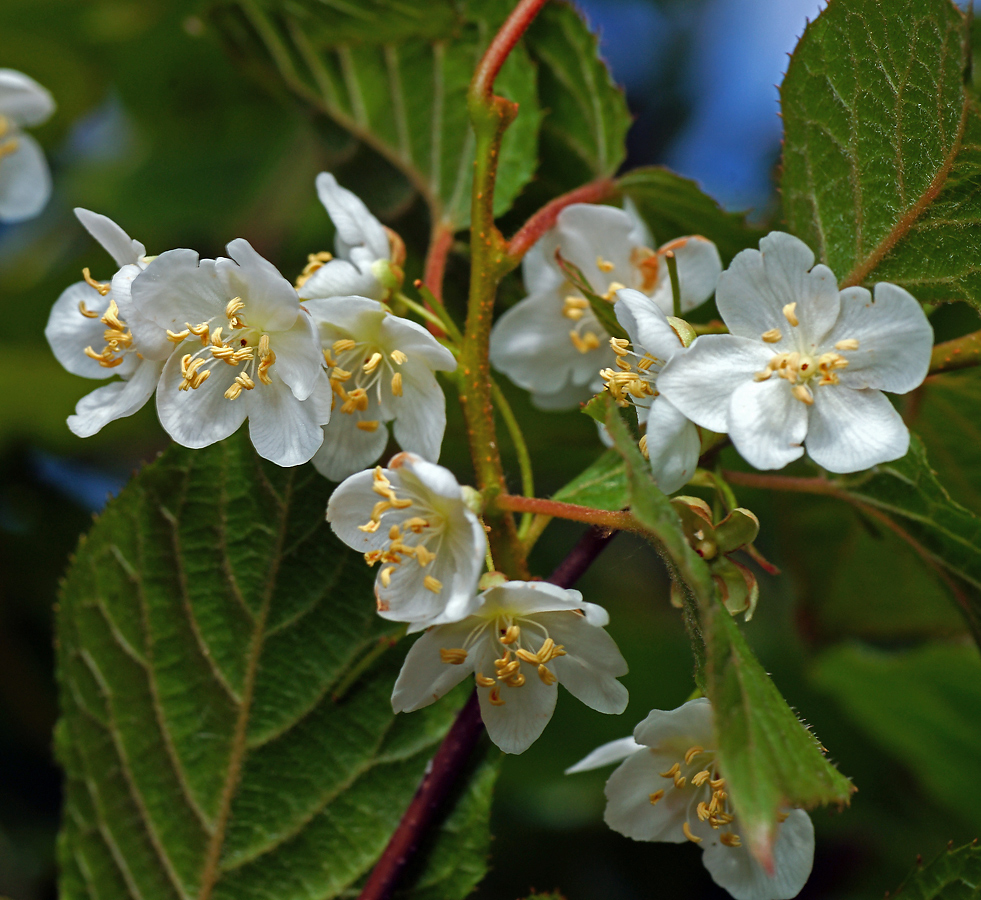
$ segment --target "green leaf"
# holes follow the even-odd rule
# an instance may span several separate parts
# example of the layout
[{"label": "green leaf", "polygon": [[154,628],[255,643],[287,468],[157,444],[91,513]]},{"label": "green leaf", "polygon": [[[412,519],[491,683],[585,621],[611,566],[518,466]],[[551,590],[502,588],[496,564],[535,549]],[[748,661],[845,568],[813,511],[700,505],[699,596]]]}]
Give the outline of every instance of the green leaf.
[{"label": "green leaf", "polygon": [[922,301],[966,300],[981,306],[981,271],[974,263],[977,230],[981,219],[981,115],[964,89],[967,41],[964,16],[950,0],[904,0],[884,5],[876,0],[831,3],[807,28],[793,55],[781,91],[785,131],[782,188],[786,217],[791,231],[804,239],[846,285],[885,280],[903,285]]},{"label": "green leaf", "polygon": [[905,900],[977,900],[981,895],[981,848],[976,840],[970,844],[957,848],[949,848],[925,866],[920,863],[896,891],[894,896],[900,896]]},{"label": "green leaf", "polygon": [[[499,4],[485,4],[494,17],[452,3],[389,2],[326,4],[285,0],[225,0],[216,7],[216,17],[229,43],[248,60],[262,59],[280,81],[316,111],[364,143],[400,172],[426,201],[433,221],[440,221],[457,230],[469,224],[474,144],[465,101],[469,84],[503,7]],[[512,52],[496,80],[495,91],[520,105],[520,113],[502,139],[495,197],[495,215],[502,215],[534,173],[540,117],[536,87],[536,69],[521,45]],[[337,5],[345,11],[340,28],[335,27]]]},{"label": "green leaf", "polygon": [[[323,517],[330,486],[309,466],[286,470],[258,460],[244,431],[222,443],[197,452],[174,447],[140,473],[109,506],[81,544],[64,583],[57,620],[62,712],[55,745],[66,772],[65,826],[60,841],[63,898],[118,898],[280,898],[337,897],[352,889],[380,855],[454,714],[453,697],[413,715],[393,716],[388,695],[404,654],[390,650],[335,703],[330,693],[350,668],[394,629],[374,614],[371,571],[333,536]],[[482,769],[448,821],[418,880],[432,900],[464,897],[484,873],[491,773]]]},{"label": "green leaf", "polygon": [[611,302],[596,294],[579,268],[573,263],[563,257],[557,249],[556,254],[556,262],[567,278],[572,287],[584,296],[589,302],[591,310],[607,334],[612,337],[629,340],[629,336],[618,320]]},{"label": "green leaf", "polygon": [[633,201],[659,243],[690,234],[702,235],[715,243],[725,264],[740,250],[756,246],[765,232],[748,225],[743,214],[724,211],[717,202],[702,191],[694,181],[682,177],[669,170],[659,167],[646,167],[633,170],[617,180],[618,188]]},{"label": "green leaf", "polygon": [[628,492],[625,462],[617,452],[611,449],[606,451],[591,465],[553,495],[552,499],[559,501],[603,510],[614,511],[622,509],[628,505]]},{"label": "green leaf", "polygon": [[539,178],[546,183],[553,194],[565,192],[597,178],[614,175],[626,156],[625,140],[632,119],[623,92],[613,81],[606,65],[598,56],[598,41],[574,7],[564,2],[547,3],[526,34],[527,47],[539,70],[539,102],[545,114],[542,121]]},{"label": "green leaf", "polygon": [[827,651],[819,657],[810,676],[816,686],[834,696],[843,712],[876,746],[904,763],[913,781],[946,806],[951,813],[969,827],[981,828],[981,756],[977,752],[977,725],[981,707],[981,661],[974,646],[933,644],[895,654],[852,643]]}]

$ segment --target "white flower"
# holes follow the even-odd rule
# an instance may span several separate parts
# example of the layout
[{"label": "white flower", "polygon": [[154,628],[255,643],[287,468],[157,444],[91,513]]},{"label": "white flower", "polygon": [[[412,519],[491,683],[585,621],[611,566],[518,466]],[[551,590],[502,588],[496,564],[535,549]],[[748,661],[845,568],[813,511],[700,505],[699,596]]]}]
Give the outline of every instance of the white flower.
[{"label": "white flower", "polygon": [[322,171],[315,180],[318,194],[336,229],[334,257],[327,253],[311,255],[309,263],[297,283],[299,294],[304,300],[355,295],[383,301],[389,292],[387,282],[401,274],[398,268],[404,260],[404,247],[399,237],[381,224],[354,193],[339,186],[332,174]]},{"label": "white flower", "polygon": [[[154,259],[132,285],[133,304],[154,329],[164,329],[173,346],[162,372],[157,393],[157,408],[162,425],[177,442],[191,448],[204,447],[228,437],[248,418],[252,442],[260,455],[282,466],[298,465],[310,460],[323,441],[323,426],[330,418],[330,387],[325,374],[319,339],[312,318],[301,308],[295,289],[243,239],[236,239],[227,246],[231,259],[200,260],[194,250],[171,250]],[[141,335],[134,325],[134,334],[138,341]]]},{"label": "white flower", "polygon": [[55,104],[49,92],[30,77],[12,69],[0,69],[0,220],[12,222],[19,221],[36,216],[46,204],[51,192],[51,177],[43,152],[34,138],[22,131],[23,127],[41,124],[54,113]]},{"label": "white flower", "polygon": [[487,544],[484,528],[468,504],[467,489],[460,486],[450,471],[405,451],[394,456],[385,470],[380,466],[350,477],[336,488],[328,503],[327,518],[338,537],[353,549],[364,552],[368,565],[381,564],[374,589],[380,616],[390,620],[410,623],[409,632],[419,631],[432,624],[457,621],[469,612],[485,560]]},{"label": "white flower", "polygon": [[694,473],[699,458],[700,438],[696,427],[665,398],[659,394],[656,386],[659,373],[667,361],[685,352],[686,348],[663,312],[639,291],[625,289],[618,292],[615,309],[618,320],[627,332],[630,340],[611,338],[609,342],[616,359],[616,368],[608,368],[601,371],[606,388],[621,406],[633,405],[637,410],[639,424],[646,426],[646,433],[640,445],[648,457],[658,486],[666,493],[672,493],[687,483]]},{"label": "white flower", "polygon": [[715,244],[699,236],[681,237],[653,251],[650,234],[630,203],[623,210],[604,205],[574,204],[560,212],[555,226],[536,243],[523,260],[523,276],[529,296],[507,311],[496,324],[491,334],[491,363],[519,386],[532,392],[535,404],[544,409],[570,408],[590,394],[599,370],[615,362],[606,333],[589,307],[588,301],[572,288],[556,262],[556,251],[580,269],[595,293],[615,304],[618,290],[629,287],[647,295],[663,312],[670,313],[673,307],[670,281],[664,254],[671,249],[677,258],[683,312],[698,305],[712,295],[722,266]]},{"label": "white flower", "polygon": [[325,427],[325,441],[312,462],[325,477],[338,481],[374,463],[384,451],[388,437],[387,422],[394,421],[393,433],[400,446],[432,462],[437,462],[445,428],[445,398],[433,371],[455,371],[456,359],[422,326],[392,314],[379,302],[360,297],[339,297],[303,302],[318,326],[331,386],[337,397],[331,421]]},{"label": "white flower", "polygon": [[775,868],[771,877],[740,840],[738,813],[730,809],[724,775],[717,770],[712,705],[701,697],[670,711],[654,710],[635,728],[633,737],[603,745],[566,771],[569,775],[625,760],[607,781],[605,821],[611,828],[637,841],[696,842],[703,850],[702,860],[714,881],[738,900],[790,900],[801,891],[812,869],[814,845],[813,824],[805,811],[791,808],[780,813],[773,855]]},{"label": "white flower", "polygon": [[[97,389],[80,400],[74,415],[68,418],[68,426],[78,436],[87,437],[95,434],[110,421],[133,414],[143,406],[153,393],[163,366],[162,360],[172,349],[164,330],[149,326],[133,307],[130,291],[132,280],[148,265],[144,247],[109,218],[78,207],[75,212],[80,222],[113,258],[119,269],[109,282],[99,283],[92,278],[87,268],[82,271],[86,279],[73,284],[62,293],[52,308],[45,331],[46,337],[56,357],[67,370],[82,377],[101,379],[117,375],[122,379]],[[138,341],[133,330],[141,334]]]},{"label": "white flower", "polygon": [[904,394],[921,384],[928,371],[933,339],[932,329],[917,301],[903,288],[887,283],[876,284],[874,295],[859,286],[839,291],[831,269],[814,263],[813,253],[802,241],[777,231],[762,239],[759,250],[743,250],[720,279],[716,295],[718,308],[732,334],[700,336],[684,356],[673,359],[660,374],[657,388],[684,414],[705,428],[729,434],[743,458],[759,469],[777,469],[802,456],[805,438],[808,453],[817,464],[834,473],[853,472],[904,456],[908,449],[909,431],[882,391]]},{"label": "white flower", "polygon": [[545,582],[511,582],[493,586],[474,599],[469,617],[455,623],[433,627],[424,633],[410,649],[394,688],[392,703],[395,712],[413,711],[433,703],[472,672],[476,681],[482,720],[492,741],[506,753],[522,753],[540,736],[553,713],[557,697],[557,683],[562,683],[575,697],[599,712],[620,714],[629,701],[626,689],[615,679],[627,673],[627,665],[611,637],[603,630],[609,619],[605,609],[583,601],[579,591],[563,589]]}]

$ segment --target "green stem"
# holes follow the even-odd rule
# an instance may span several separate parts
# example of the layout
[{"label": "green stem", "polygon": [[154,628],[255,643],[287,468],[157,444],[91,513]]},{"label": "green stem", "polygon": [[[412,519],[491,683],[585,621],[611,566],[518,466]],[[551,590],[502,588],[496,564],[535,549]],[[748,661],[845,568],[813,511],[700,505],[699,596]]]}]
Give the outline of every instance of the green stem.
[{"label": "green stem", "polygon": [[444,305],[440,297],[436,296],[426,285],[420,282],[414,283],[428,308],[438,316],[442,324],[452,339],[458,343],[462,342],[462,334],[458,326]]},{"label": "green stem", "polygon": [[[523,495],[527,497],[535,497],[532,462],[523,433],[511,407],[498,384],[492,380],[492,397],[497,410],[504,422],[512,441],[517,456],[521,478]],[[532,525],[533,514],[524,512],[518,531],[518,536],[524,542]]]},{"label": "green stem", "polygon": [[673,251],[669,250],[665,253],[665,259],[667,264],[672,292],[673,304],[673,315],[677,318],[682,317],[680,282],[678,274],[677,261]]},{"label": "green stem", "polygon": [[975,366],[981,364],[981,330],[937,345],[933,349],[929,373],[934,374]]},{"label": "green stem", "polygon": [[450,333],[446,326],[446,322],[435,312],[428,310],[421,304],[417,303],[409,298],[403,293],[398,293],[395,298],[403,305],[425,321],[432,323],[448,333],[455,343],[459,342],[461,338],[459,330],[454,326],[455,334]]}]

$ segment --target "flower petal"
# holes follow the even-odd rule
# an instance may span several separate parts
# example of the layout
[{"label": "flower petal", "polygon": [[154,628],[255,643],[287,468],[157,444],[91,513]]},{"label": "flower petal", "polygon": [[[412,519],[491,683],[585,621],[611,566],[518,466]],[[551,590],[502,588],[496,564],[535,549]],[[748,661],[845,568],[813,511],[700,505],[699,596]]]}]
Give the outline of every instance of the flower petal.
[{"label": "flower petal", "polygon": [[[298,466],[311,460],[324,440],[324,410],[329,419],[329,399],[324,404],[325,396],[330,396],[330,387],[322,368],[310,396],[301,402],[282,378],[273,373],[271,385],[257,385],[255,389],[245,393],[237,400],[224,402],[233,403],[244,401],[249,420],[250,439],[259,455],[283,467]],[[313,396],[316,391],[321,396]]]},{"label": "flower petal", "polygon": [[135,413],[147,402],[157,385],[163,362],[145,360],[137,368],[130,379],[114,382],[99,388],[82,398],[76,406],[75,414],[68,418],[67,423],[70,430],[79,437],[88,437],[94,435],[109,422]]},{"label": "flower petal", "polygon": [[414,711],[429,705],[439,699],[474,671],[472,653],[462,664],[450,664],[442,661],[440,649],[461,649],[475,624],[473,620],[467,619],[461,622],[433,627],[424,632],[410,648],[394,687],[391,700],[394,713]]},{"label": "flower petal", "polygon": [[533,392],[530,397],[534,407],[543,411],[562,411],[577,408],[580,404],[589,400],[592,395],[602,389],[602,385],[596,389],[590,385],[568,384],[556,391],[549,393],[541,393]]},{"label": "flower petal", "polygon": [[526,616],[549,612],[572,611],[580,608],[584,605],[581,593],[575,590],[565,589],[544,581],[529,582],[519,581],[508,581],[503,584],[494,586],[483,592],[484,606],[482,614],[490,615],[499,610],[503,613]]},{"label": "flower petal", "polygon": [[668,251],[672,251],[677,262],[682,314],[702,304],[715,292],[722,269],[722,262],[715,244],[702,236],[694,235],[674,239],[657,250],[660,263],[656,287],[650,297],[666,314],[673,314],[673,296],[668,268],[663,255]]},{"label": "flower petal", "polygon": [[645,749],[643,745],[639,744],[631,737],[627,737],[609,742],[595,749],[575,764],[564,770],[564,774],[573,774],[588,771],[621,761],[639,750]]},{"label": "flower petal", "polygon": [[[104,313],[111,298],[103,295],[83,281],[75,283],[63,291],[53,306],[44,333],[55,356],[65,369],[73,374],[88,378],[103,379],[117,374],[117,370],[104,367],[83,353],[87,346],[99,351],[105,346],[104,333],[106,327],[99,317]],[[85,317],[80,310],[80,303],[88,310],[97,313],[96,317]]]},{"label": "flower petal", "polygon": [[640,743],[668,754],[674,762],[679,754],[683,756],[688,748],[696,744],[706,748],[715,747],[713,710],[707,698],[696,698],[672,710],[651,710],[647,717],[635,727],[633,737]]},{"label": "flower petal", "polygon": [[626,289],[617,292],[614,308],[618,320],[627,332],[636,352],[640,353],[645,351],[659,360],[666,361],[684,349],[680,339],[669,323],[664,313],[649,297],[637,290]]},{"label": "flower petal", "polygon": [[370,270],[364,272],[346,259],[333,259],[316,270],[301,286],[298,290],[299,297],[305,300],[312,299],[326,299],[352,295],[379,300],[385,295],[385,289]]},{"label": "flower petal", "polygon": [[112,257],[119,267],[136,263],[147,254],[143,244],[131,238],[121,227],[108,217],[80,207],[73,209],[76,217],[89,233]]},{"label": "flower petal", "polygon": [[767,381],[745,381],[733,394],[729,405],[728,428],[729,434],[740,455],[758,469],[779,469],[803,455],[803,442],[808,430],[808,407],[792,395],[790,383],[777,376],[772,376]]},{"label": "flower petal", "polygon": [[162,329],[180,332],[189,324],[196,325],[218,316],[224,317],[224,309],[228,298],[216,274],[214,260],[200,259],[196,251],[188,249],[174,249],[158,255],[132,283],[131,292],[132,300],[142,316]]},{"label": "flower petal", "polygon": [[27,75],[15,70],[4,68],[0,70],[0,114],[18,126],[31,126],[40,124],[52,115],[56,107],[55,103],[49,91]]},{"label": "flower petal", "polygon": [[457,360],[448,349],[439,343],[428,330],[419,324],[407,319],[392,315],[388,315],[380,322],[379,343],[391,350],[399,349],[411,358],[423,359],[430,369],[438,371],[455,371],[457,367]]},{"label": "flower petal", "polygon": [[522,279],[526,290],[529,295],[558,290],[566,278],[558,267],[554,259],[546,259],[543,244],[539,239],[526,254],[522,263]]},{"label": "flower petal", "polygon": [[446,423],[445,400],[443,392],[432,372],[423,361],[417,362],[411,358],[399,370],[403,378],[402,396],[391,398],[392,408],[396,410],[393,432],[396,440],[403,449],[416,453],[428,461],[434,462],[438,461]]},{"label": "flower petal", "polygon": [[561,684],[580,701],[594,710],[609,714],[621,714],[628,704],[628,690],[616,679],[628,673],[628,666],[612,637],[603,628],[590,625],[584,617],[574,612],[543,613],[535,618],[548,630],[550,636],[566,650],[566,655],[555,658],[551,665]]},{"label": "flower petal", "polygon": [[388,236],[380,222],[372,215],[364,203],[352,192],[341,187],[331,173],[323,172],[317,176],[316,187],[319,199],[325,207],[336,229],[335,243],[340,256],[347,258],[351,248],[363,246],[370,251],[374,259],[390,259],[390,250]]},{"label": "flower petal", "polygon": [[3,157],[0,167],[0,221],[15,222],[35,217],[44,208],[51,194],[51,176],[45,156],[39,144],[27,133],[17,132],[7,139],[17,141],[16,150]]},{"label": "flower petal", "polygon": [[[678,843],[686,841],[682,827],[687,820],[688,798],[684,791],[676,789],[671,780],[660,777],[660,772],[669,770],[678,757],[646,749],[631,755],[612,773],[605,786],[606,806],[604,820],[610,828],[634,840],[647,841],[661,841]],[[650,794],[663,787],[665,793],[654,805],[650,801]]]},{"label": "flower petal", "polygon": [[694,474],[700,454],[700,437],[694,424],[673,406],[665,396],[659,396],[652,402],[647,418],[647,451],[655,481],[663,492],[670,494],[684,486]]},{"label": "flower petal", "polygon": [[814,405],[811,409],[806,440],[807,453],[817,464],[834,473],[849,473],[867,469],[876,464],[899,459],[907,453],[909,445],[909,432],[901,417],[883,393],[877,390],[854,390],[843,385],[819,387],[814,393]]},{"label": "flower petal", "polygon": [[[777,350],[795,350],[814,353],[837,319],[840,305],[836,279],[830,269],[822,265],[814,266],[814,254],[801,240],[781,232],[772,232],[760,241],[760,251],[750,249],[740,252],[719,279],[716,296],[719,311],[732,334],[759,340],[763,333],[775,329],[782,333],[783,340],[772,345]],[[797,303],[795,313],[800,325],[793,327],[781,310],[790,303]]]},{"label": "flower petal", "polygon": [[305,312],[301,312],[291,328],[278,332],[271,338],[270,345],[276,355],[272,370],[277,373],[280,379],[287,384],[298,400],[305,400],[311,393],[324,371],[323,364],[324,360],[317,328],[311,316]]},{"label": "flower petal", "polygon": [[[556,684],[546,685],[537,677],[530,677],[519,687],[512,687],[499,682],[500,697],[505,702],[501,705],[491,704],[489,697],[491,688],[478,687],[478,694],[481,716],[490,738],[504,753],[520,754],[533,744],[543,732],[553,714],[558,693]],[[494,671],[492,654],[487,654],[480,669],[485,675]]]},{"label": "flower petal", "polygon": [[133,301],[132,294],[132,285],[142,273],[143,269],[140,264],[126,264],[120,268],[112,278],[111,287],[111,297],[117,304],[120,315],[133,335],[135,349],[145,358],[164,361],[174,352],[174,344],[167,337],[166,331],[146,316],[144,308]]},{"label": "flower petal", "polygon": [[866,289],[850,288],[841,292],[841,315],[826,340],[828,351],[841,340],[852,339],[859,341],[858,349],[840,351],[849,362],[848,368],[840,372],[841,383],[856,388],[872,388],[902,394],[914,389],[922,383],[928,372],[933,344],[933,330],[918,301],[902,287],[888,283],[880,283],[875,286],[874,300]]},{"label": "flower petal", "polygon": [[773,355],[761,342],[730,335],[704,335],[697,338],[685,353],[675,355],[657,377],[657,388],[680,412],[700,426],[722,434],[728,430],[728,417],[731,398],[736,389],[754,377],[755,373],[765,369]]},{"label": "flower petal", "polygon": [[320,329],[322,339],[327,347],[335,340],[357,336],[355,340],[376,343],[382,321],[389,315],[380,302],[364,297],[354,295],[305,300],[302,305],[309,313]]},{"label": "flower petal", "polygon": [[216,263],[216,272],[225,289],[228,300],[238,296],[246,305],[241,314],[250,326],[269,332],[283,332],[291,328],[295,323],[300,311],[298,295],[293,287],[272,264],[254,250],[245,239],[236,239],[227,244],[227,250],[234,263],[227,259],[219,259]]},{"label": "flower petal", "polygon": [[[330,421],[324,428],[324,441],[312,461],[319,472],[331,481],[340,482],[376,462],[382,455],[388,442],[389,431],[382,423],[373,432],[358,428],[357,424],[361,417],[335,412]],[[365,524],[363,519],[357,524]]]},{"label": "flower petal", "polygon": [[[380,496],[373,491],[374,470],[367,470],[348,477],[332,492],[328,502],[326,517],[337,537],[354,550],[362,553],[382,548],[388,543],[387,529],[383,527],[373,532],[363,531],[358,527],[369,521],[372,508]],[[385,525],[396,524],[409,517],[410,513],[400,510],[393,510],[385,514]]]},{"label": "flower petal", "polygon": [[[810,817],[802,810],[789,810],[788,818],[780,825],[774,849],[775,872],[771,878],[755,859],[745,844],[737,848],[725,846],[717,839],[718,831],[707,837],[702,859],[714,882],[724,889],[736,900],[790,900],[798,895],[809,877],[813,866],[814,832]],[[732,828],[738,827],[738,818]]]}]

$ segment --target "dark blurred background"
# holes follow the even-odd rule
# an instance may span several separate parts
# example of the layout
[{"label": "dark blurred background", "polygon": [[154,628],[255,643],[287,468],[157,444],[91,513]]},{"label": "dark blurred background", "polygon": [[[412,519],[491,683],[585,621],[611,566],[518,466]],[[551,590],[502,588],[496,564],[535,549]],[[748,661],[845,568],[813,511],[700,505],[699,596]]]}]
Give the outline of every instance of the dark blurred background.
[{"label": "dark blurred background", "polygon": [[[0,65],[24,71],[52,90],[59,112],[35,133],[48,150],[56,192],[42,216],[28,223],[0,228],[0,309],[5,325],[6,384],[0,395],[0,891],[14,900],[55,897],[53,851],[59,811],[59,777],[49,749],[57,712],[51,626],[58,582],[79,537],[110,494],[167,443],[151,406],[82,442],[63,423],[80,397],[97,385],[64,373],[47,350],[42,331],[52,302],[87,264],[97,279],[111,275],[111,261],[77,224],[70,210],[79,204],[111,216],[154,253],[184,245],[214,257],[232,237],[244,236],[292,278],[309,252],[332,246],[332,228],[313,191],[314,175],[323,168],[355,172],[358,159],[331,157],[313,121],[287,97],[241,77],[222,50],[198,2],[180,0],[4,0],[0,5]],[[950,839],[963,843],[981,831],[981,761],[976,734],[981,715],[981,667],[952,606],[932,580],[871,525],[814,499],[758,497],[747,491],[738,498],[764,521],[759,547],[785,569],[783,578],[761,575],[762,601],[748,634],[776,682],[860,788],[850,811],[816,811],[818,839],[815,871],[802,897],[876,897],[898,885],[918,854],[935,855]],[[631,704],[623,718],[600,717],[564,695],[545,735],[526,755],[505,759],[496,797],[492,870],[478,897],[505,900],[559,887],[571,900],[719,896],[690,846],[636,844],[608,831],[601,821],[605,772],[566,778],[561,771],[602,741],[626,735],[651,707],[673,708],[692,691],[690,654],[678,614],[668,603],[664,569],[649,549],[622,535],[580,585],[587,597],[611,609],[611,631],[630,663]],[[749,209],[760,223],[776,218],[774,175],[779,153],[778,85],[796,38],[822,5],[814,0],[592,0],[581,5],[602,38],[601,46],[636,115],[628,166],[662,162],[691,177],[730,208]],[[538,494],[550,493],[592,461],[598,451],[592,422],[576,414],[536,416],[519,393],[511,392],[536,458],[550,460],[538,473]],[[372,194],[370,183],[346,181],[404,235],[418,265],[427,228],[420,205]],[[534,570],[545,575],[578,537],[576,526],[552,525],[534,553]],[[450,423],[443,461],[469,478],[457,405],[449,398]],[[979,509],[979,484],[971,475],[959,485],[962,502]],[[454,264],[447,291],[457,287],[463,266]]]}]

